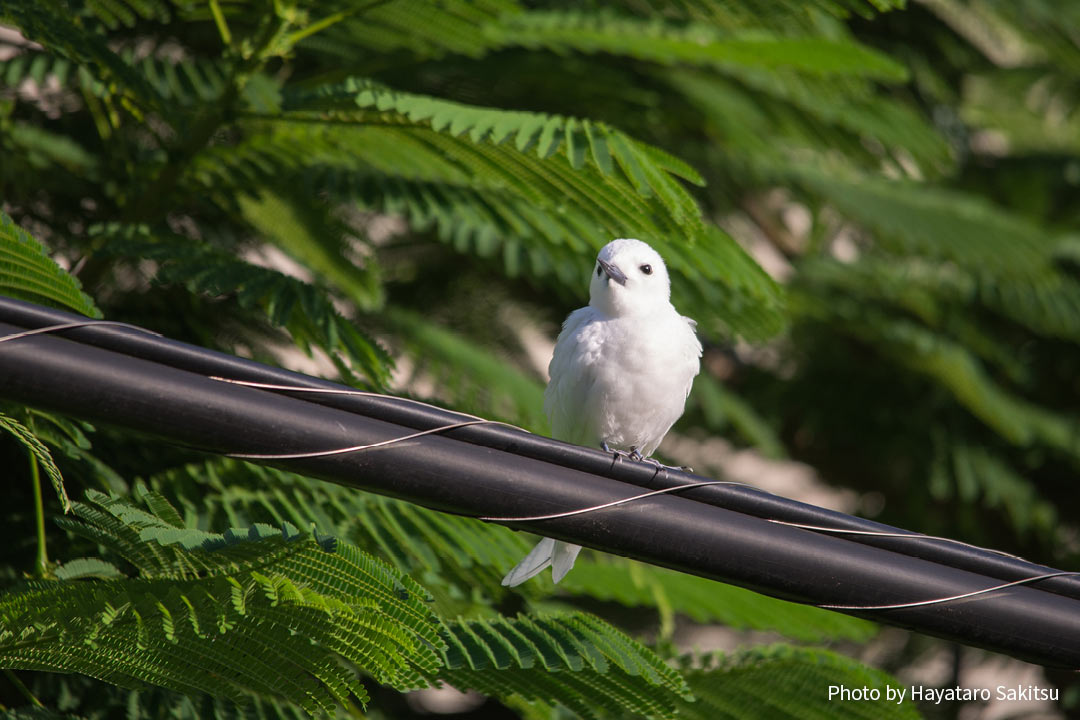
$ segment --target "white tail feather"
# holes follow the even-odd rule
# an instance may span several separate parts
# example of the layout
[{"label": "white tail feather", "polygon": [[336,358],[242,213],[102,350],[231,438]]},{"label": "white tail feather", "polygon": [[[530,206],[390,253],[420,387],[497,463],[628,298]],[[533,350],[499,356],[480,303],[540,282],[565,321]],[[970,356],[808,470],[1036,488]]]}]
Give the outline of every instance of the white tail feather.
[{"label": "white tail feather", "polygon": [[582,547],[549,538],[543,538],[527,556],[504,577],[501,584],[510,587],[518,585],[533,577],[541,572],[550,565],[553,570],[553,581],[557,583],[571,570],[578,554]]},{"label": "white tail feather", "polygon": [[518,585],[539,573],[551,564],[556,542],[549,538],[543,538],[527,556],[504,577],[501,584],[510,587]]},{"label": "white tail feather", "polygon": [[580,546],[560,541],[556,541],[553,553],[552,562],[552,578],[554,583],[558,583],[573,567],[577,556],[582,548]]}]

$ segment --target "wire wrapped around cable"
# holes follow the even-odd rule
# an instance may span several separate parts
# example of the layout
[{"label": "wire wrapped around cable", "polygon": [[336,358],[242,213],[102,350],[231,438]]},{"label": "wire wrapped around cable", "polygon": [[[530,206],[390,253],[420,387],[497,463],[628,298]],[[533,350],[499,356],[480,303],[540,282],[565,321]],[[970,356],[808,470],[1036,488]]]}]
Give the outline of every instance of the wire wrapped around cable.
[{"label": "wire wrapped around cable", "polygon": [[[416,436],[415,428],[275,392],[217,381],[207,375],[47,333],[0,344],[0,395],[2,399],[114,425],[215,454],[295,454],[297,458],[262,462],[444,511],[471,516],[517,518],[572,513],[565,517],[504,524],[747,588],[795,602],[844,608],[845,612],[980,646],[1046,665],[1080,668],[1080,600],[1041,589],[1059,577],[988,592],[995,578],[881,549],[851,539],[780,524],[671,493],[620,504],[614,502],[642,492],[626,482],[453,437],[487,424]],[[302,457],[307,452],[366,445],[370,450]],[[911,606],[923,600],[972,595],[946,604]],[[27,327],[0,323],[0,336],[26,331]],[[105,327],[100,332],[127,334],[127,330]],[[578,510],[612,503],[595,513]],[[521,439],[536,437],[508,429]],[[612,457],[596,452],[608,465]],[[186,345],[185,353],[202,354]],[[683,491],[698,494],[708,487]]]},{"label": "wire wrapped around cable", "polygon": [[[374,393],[340,394],[353,389],[331,382],[175,341],[144,330],[111,326],[86,326],[87,319],[77,315],[0,296],[0,320],[29,329],[74,322],[83,326],[65,331],[65,337],[105,349],[205,375],[247,382],[320,390],[316,393],[294,393],[305,401],[354,412],[421,431],[477,419],[473,416]],[[931,538],[883,524],[779,497],[737,483],[723,486],[700,486],[685,493],[684,497],[742,513],[833,534],[851,531],[847,539],[1009,582],[1053,572],[1054,569],[1000,553],[944,539]],[[611,455],[521,431],[500,423],[469,424],[446,434],[455,439],[651,489],[699,483],[709,478],[673,470],[658,474],[653,466],[627,462],[613,463]],[[1080,577],[1056,577],[1041,584],[1044,589],[1080,600]]]}]

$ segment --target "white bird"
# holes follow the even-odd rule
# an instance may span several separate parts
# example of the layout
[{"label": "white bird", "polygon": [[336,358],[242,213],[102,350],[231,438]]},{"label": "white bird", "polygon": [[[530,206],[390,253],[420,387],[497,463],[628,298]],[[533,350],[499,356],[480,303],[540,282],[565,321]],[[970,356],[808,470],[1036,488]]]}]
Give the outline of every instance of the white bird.
[{"label": "white bird", "polygon": [[[549,419],[554,438],[581,445],[599,444],[605,451],[616,450],[638,461],[650,456],[682,413],[695,376],[699,373],[702,347],[695,333],[696,322],[679,314],[670,302],[670,280],[663,258],[647,244],[635,239],[616,239],[601,248],[590,282],[590,304],[571,313],[564,322],[549,367],[550,380],[545,392],[544,410]],[[504,586],[517,586],[552,565],[553,582],[559,582],[572,568],[581,546],[545,538],[501,580]]]}]

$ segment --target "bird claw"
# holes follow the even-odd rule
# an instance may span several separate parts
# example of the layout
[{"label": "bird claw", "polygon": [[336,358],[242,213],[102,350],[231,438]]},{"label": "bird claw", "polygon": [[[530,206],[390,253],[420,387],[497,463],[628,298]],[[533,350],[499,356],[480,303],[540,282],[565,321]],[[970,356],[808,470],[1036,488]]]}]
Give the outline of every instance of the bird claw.
[{"label": "bird claw", "polygon": [[[606,441],[600,442],[600,448],[605,452],[613,454],[613,462],[618,462],[620,459],[625,458],[633,460],[641,460],[641,455],[634,449],[630,452],[623,450],[611,448]],[[634,457],[635,453],[637,453],[637,457]]]},{"label": "bird claw", "polygon": [[643,458],[644,461],[653,465],[657,468],[657,471],[677,470],[686,473],[693,473],[693,468],[688,466],[677,466],[664,464],[652,457]]},{"label": "bird claw", "polygon": [[605,452],[613,453],[613,461],[617,462],[619,459],[624,458],[637,462],[646,462],[656,467],[657,471],[677,470],[688,473],[693,473],[693,468],[686,466],[670,466],[662,463],[654,458],[643,456],[637,448],[633,447],[628,451],[613,449],[605,441],[600,443],[600,447]]}]

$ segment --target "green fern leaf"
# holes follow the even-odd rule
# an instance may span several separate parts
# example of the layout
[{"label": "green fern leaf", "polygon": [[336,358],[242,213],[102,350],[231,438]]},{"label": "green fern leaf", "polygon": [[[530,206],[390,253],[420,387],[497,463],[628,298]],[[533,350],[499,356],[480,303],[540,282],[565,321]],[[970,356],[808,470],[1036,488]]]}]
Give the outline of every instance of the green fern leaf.
[{"label": "green fern leaf", "polygon": [[834,299],[829,305],[800,296],[797,305],[809,316],[834,316],[842,320],[846,332],[884,350],[890,358],[915,371],[933,379],[950,392],[960,404],[1009,443],[1019,446],[1044,445],[1077,457],[1077,450],[1073,441],[1080,419],[1033,403],[995,382],[972,352],[957,342],[907,319],[895,317],[852,300]]},{"label": "green fern leaf", "polygon": [[117,567],[112,564],[96,558],[77,558],[64,563],[57,568],[54,573],[57,580],[66,581],[89,578],[102,579],[117,579],[124,576]]},{"label": "green fern leaf", "polygon": [[14,152],[25,153],[25,160],[30,166],[38,168],[51,167],[60,172],[69,172],[81,178],[91,179],[96,177],[100,169],[98,159],[69,136],[56,133],[31,125],[16,122],[10,129],[4,143],[9,143]]},{"label": "green fern leaf", "polygon": [[738,66],[729,68],[723,77],[699,71],[681,69],[667,73],[666,80],[708,115],[708,125],[728,153],[744,159],[769,176],[786,173],[796,158],[811,148],[824,153],[842,150],[845,157],[863,162],[868,169],[878,169],[882,160],[881,153],[867,152],[866,140],[879,144],[889,153],[906,152],[927,175],[936,175],[953,164],[950,148],[943,137],[919,115],[875,91],[873,84],[860,78],[824,78],[801,73]]},{"label": "green fern leaf", "polygon": [[[187,693],[200,691],[244,703],[251,694],[296,703],[312,713],[328,713],[351,696],[363,701],[367,698],[352,672],[336,662],[341,658],[383,683],[405,688],[421,686],[441,665],[436,651],[444,646],[437,621],[426,604],[427,593],[407,577],[350,546],[290,530],[254,527],[221,535],[179,529],[122,500],[92,493],[74,509],[81,522],[67,525],[91,537],[111,538],[112,546],[123,550],[137,565],[145,557],[170,558],[157,573],[150,565],[139,579],[38,583],[0,596],[0,662],[6,667],[78,672],[131,688],[148,683]],[[161,514],[161,498],[151,498]]]},{"label": "green fern leaf", "polygon": [[[886,674],[831,651],[777,645],[750,649],[727,656],[719,654],[696,659],[704,667],[687,670],[687,681],[697,701],[693,703],[680,703],[679,716],[692,720],[763,720],[781,717],[803,720],[840,717],[873,720],[889,718],[917,719],[921,717],[908,692],[906,702],[898,703],[895,698],[900,690],[908,690]],[[862,701],[829,697],[830,689],[842,687],[876,691],[879,699]],[[891,689],[895,696],[886,695]]]},{"label": "green fern leaf", "polygon": [[891,255],[868,254],[855,262],[845,263],[822,259],[809,259],[800,265],[800,281],[817,288],[816,292],[836,296],[839,307],[845,304],[844,297],[858,296],[866,302],[883,305],[917,319],[929,328],[959,340],[967,349],[1018,385],[1030,384],[1030,370],[986,328],[981,326],[971,312],[978,302],[976,278],[951,263],[929,263],[919,258],[898,258]]},{"label": "green fern leaf", "polygon": [[418,314],[394,307],[383,314],[383,321],[394,330],[418,365],[417,370],[437,373],[441,385],[451,390],[455,398],[466,407],[493,417],[515,418],[527,428],[537,432],[544,432],[548,425],[543,413],[543,389],[540,382],[498,357],[427,321]]},{"label": "green fern leaf", "polygon": [[55,711],[42,707],[26,707],[20,708],[7,709],[4,716],[10,720],[85,720],[85,716]]},{"label": "green fern leaf", "polygon": [[1007,440],[1018,445],[1029,445],[1037,441],[1077,456],[1074,440],[1080,419],[1058,414],[1015,396],[992,381],[975,358],[961,346],[910,325],[897,324],[889,330],[892,339],[901,340],[910,354],[906,360],[911,366],[934,377],[952,392],[960,402]]},{"label": "green fern leaf", "polygon": [[700,409],[705,426],[711,430],[718,431],[730,426],[748,443],[769,458],[784,458],[786,454],[782,441],[767,419],[761,416],[749,402],[732,391],[710,374],[703,373],[696,377],[688,402],[688,409]]},{"label": "green fern leaf", "polygon": [[[138,718],[142,720],[201,720],[208,717],[217,720],[310,720],[311,716],[300,707],[290,703],[252,696],[241,704],[207,695],[184,695],[159,688],[125,689],[78,674],[34,673],[28,677],[30,690],[38,697],[64,699],[56,704],[75,716],[88,718],[119,717]],[[354,709],[339,706],[330,717],[340,720],[354,717],[351,713]]]},{"label": "green fern leaf", "polygon": [[[682,676],[646,648],[596,617],[580,614],[437,622],[425,590],[401,573],[337,539],[300,532],[286,522],[280,530],[258,524],[221,535],[176,527],[157,516],[176,517],[162,497],[143,491],[150,513],[121,499],[92,492],[74,509],[78,520],[65,525],[89,538],[101,538],[140,568],[140,578],[37,583],[0,595],[0,663],[5,667],[82,673],[124,687],[139,688],[149,684],[189,694],[202,692],[239,703],[251,702],[251,696],[299,705],[311,713],[328,714],[351,697],[366,701],[364,690],[339,658],[385,684],[404,690],[443,681],[506,698],[515,697],[552,706],[559,704],[596,718],[589,690],[602,693],[601,707],[672,719],[677,701],[690,697]],[[82,560],[65,566],[70,577],[114,576],[115,568]]]},{"label": "green fern leaf", "polygon": [[1054,262],[1060,240],[1028,220],[999,209],[973,196],[941,189],[868,179],[848,180],[799,171],[799,178],[847,215],[874,232],[875,245],[894,254],[908,253],[956,264],[973,285],[976,298],[996,312],[1027,326],[1038,333],[1074,340],[1080,337],[1080,283],[1061,274]]},{"label": "green fern leaf", "polygon": [[103,316],[88,296],[81,292],[79,282],[63,270],[45,254],[44,248],[6,214],[0,211],[0,293],[32,302],[73,310],[94,318]]},{"label": "green fern leaf", "polygon": [[[319,528],[339,535],[424,581],[436,595],[439,607],[461,607],[453,598],[479,590],[495,598],[505,592],[499,581],[530,547],[529,537],[502,527],[440,513],[397,500],[357,492],[279,471],[227,459],[173,470],[150,479],[151,485],[181,493],[179,499],[189,516],[198,518],[201,526],[244,525],[289,522],[302,527],[314,522]],[[876,631],[866,621],[760,596],[747,590],[623,560],[581,558],[582,572],[569,575],[557,587],[542,579],[515,590],[537,599],[557,592],[615,601],[630,607],[656,607],[667,613],[679,613],[699,622],[721,622],[735,628],[774,631],[793,638],[812,641],[835,636],[863,642]]]},{"label": "green fern leaf", "polygon": [[[1036,486],[1017,472],[1004,458],[988,449],[958,440],[945,447],[944,441],[939,441],[937,450],[938,454],[946,453],[950,455],[947,469],[935,468],[935,482],[930,486],[933,497],[941,499],[956,497],[965,503],[978,503],[984,508],[1005,510],[1012,526],[1021,537],[1034,534],[1049,538],[1058,526],[1058,514],[1054,505],[1041,497]],[[945,483],[941,481],[943,477],[949,478]]]},{"label": "green fern leaf", "polygon": [[[248,526],[259,523],[286,524],[306,527],[313,523],[322,530],[347,539],[363,550],[383,558],[410,575],[421,579],[435,593],[438,606],[454,613],[461,611],[461,598],[478,592],[494,597],[506,592],[499,583],[503,575],[530,547],[523,535],[502,527],[467,518],[440,513],[405,502],[315,481],[286,472],[225,459],[221,459],[171,470],[148,479],[150,486],[175,493],[185,515],[201,527]],[[525,591],[540,593],[530,585]]]},{"label": "green fern leaf", "polygon": [[137,484],[135,488],[135,494],[153,515],[166,524],[176,528],[185,528],[184,521],[176,510],[163,495],[155,491],[147,489],[143,484]]},{"label": "green fern leaf", "polygon": [[[287,111],[327,111],[371,108],[384,113],[396,113],[414,124],[456,137],[471,131],[471,142],[478,142],[485,138],[498,146],[512,133],[515,137],[514,146],[521,153],[534,146],[541,160],[558,151],[572,168],[583,166],[585,155],[573,149],[584,144],[572,140],[579,125],[594,136],[602,136],[626,175],[641,196],[648,197],[658,194],[677,223],[700,229],[700,213],[691,197],[669,176],[672,168],[698,184],[702,178],[688,166],[665,157],[659,167],[655,161],[661,156],[642,152],[640,144],[613,128],[586,120],[568,119],[560,116],[498,110],[467,105],[437,98],[394,91],[363,78],[351,78],[341,83],[310,90],[285,92],[284,106]],[[597,166],[601,172],[610,170],[610,166],[606,163]]]},{"label": "green fern leaf", "polygon": [[72,64],[67,58],[58,57],[46,51],[26,50],[0,62],[0,78],[7,87],[17,87],[27,80],[31,81],[40,87],[45,85],[49,78],[55,78],[58,85],[65,86],[71,76]]},{"label": "green fern leaf", "polygon": [[[19,29],[26,38],[42,45],[52,53],[79,65],[86,72],[92,68],[97,82],[91,85],[103,95],[122,94],[125,104],[132,110],[139,106],[159,108],[163,105],[160,98],[140,73],[109,47],[102,36],[86,31],[72,14],[63,10],[54,3],[28,2],[24,0],[10,0],[0,11],[0,16]],[[115,10],[123,7],[118,0],[110,0]]]},{"label": "green fern leaf", "polygon": [[774,69],[780,68],[824,75],[850,75],[900,83],[907,79],[907,69],[883,54],[852,41],[821,37],[785,37],[772,35],[764,31],[722,33],[705,24],[683,24],[679,26],[601,14],[578,12],[541,12],[537,11],[510,16],[491,31],[504,43],[521,45],[530,48],[547,48],[562,52],[570,50],[592,53],[604,52],[669,65],[684,64],[713,66],[723,70],[731,66]]},{"label": "green fern leaf", "polygon": [[478,57],[487,53],[494,44],[486,32],[487,25],[504,15],[521,11],[516,0],[446,0],[437,4],[425,0],[398,0],[366,7],[363,12],[304,40],[300,47],[333,56],[352,57],[358,46],[371,52],[384,53],[403,51],[419,58],[435,58],[450,54]]},{"label": "green fern leaf", "polygon": [[111,238],[106,251],[116,257],[154,258],[162,261],[155,280],[164,284],[184,284],[193,293],[215,296],[231,294],[243,308],[260,308],[270,323],[288,329],[294,342],[308,352],[312,346],[323,349],[346,378],[354,378],[354,372],[363,373],[374,387],[383,387],[389,376],[390,358],[380,346],[339,313],[324,290],[274,270],[253,265],[208,245],[165,234],[151,237],[145,227],[117,226],[94,227],[91,232]]},{"label": "green fern leaf", "polygon": [[243,216],[265,236],[352,300],[363,310],[377,309],[383,302],[383,291],[372,252],[357,263],[343,256],[342,240],[347,234],[347,228],[329,217],[326,209],[312,204],[302,204],[294,199],[264,189],[255,200],[244,195],[238,199]]},{"label": "green fern leaf", "polygon": [[678,232],[646,227],[643,232],[635,231],[631,215],[621,226],[614,216],[596,219],[597,209],[581,199],[565,195],[561,204],[547,208],[543,190],[534,198],[504,186],[479,189],[467,183],[382,178],[369,172],[341,170],[319,165],[308,172],[306,184],[314,191],[323,190],[359,200],[363,206],[404,216],[417,230],[435,226],[441,239],[460,252],[489,256],[501,249],[507,272],[513,277],[527,272],[576,295],[587,285],[587,274],[598,247],[580,240],[628,235],[646,238],[666,257],[674,278],[673,289],[676,306],[694,314],[698,320],[720,334],[737,334],[752,338],[770,337],[785,327],[783,290],[728,236],[711,227],[692,249],[685,246]]},{"label": "green fern leaf", "polygon": [[445,665],[438,677],[459,688],[469,688],[503,699],[514,698],[553,707],[557,702],[584,718],[600,718],[604,712],[637,714],[651,717],[674,718],[678,701],[692,698],[681,676],[646,648],[598,618],[580,613],[549,616],[519,616],[515,619],[460,620],[444,623],[447,649],[443,651]]},{"label": "green fern leaf", "polygon": [[66,492],[61,472],[57,466],[49,450],[31,430],[14,418],[0,413],[0,429],[14,436],[19,443],[23,445],[36,463],[43,469],[48,476],[59,499],[64,512],[69,512],[72,508],[72,504]]},{"label": "green fern leaf", "polygon": [[676,19],[704,21],[725,29],[736,29],[746,27],[775,27],[779,29],[788,29],[793,25],[799,29],[818,30],[822,12],[838,18],[848,18],[852,13],[869,19],[876,12],[884,12],[905,7],[907,0],[745,0],[735,4],[717,0],[646,0],[630,6],[639,13],[648,16],[659,15]]},{"label": "green fern leaf", "polygon": [[[244,192],[295,173],[306,178],[312,193],[328,188],[337,193],[357,192],[370,208],[400,212],[423,228],[436,222],[443,238],[460,250],[489,256],[500,249],[511,271],[527,265],[579,293],[596,252],[609,238],[635,236],[653,244],[685,280],[675,282],[677,306],[699,308],[703,316],[696,318],[721,334],[735,333],[754,338],[768,337],[784,327],[780,290],[730,238],[716,228],[703,229],[695,203],[670,173],[687,171],[677,160],[610,130],[605,136],[605,149],[629,174],[640,174],[638,188],[653,195],[645,199],[627,177],[617,172],[607,176],[592,162],[575,171],[563,149],[545,161],[530,152],[518,152],[511,143],[476,142],[433,130],[429,125],[410,127],[389,115],[346,115],[348,124],[334,126],[322,122],[279,124],[270,132],[253,135],[238,146],[212,148],[194,160],[186,180],[193,188],[221,188],[223,181]],[[385,91],[357,80],[344,85],[370,94],[363,103],[403,103],[427,124],[436,109],[463,113],[473,127],[493,118],[509,122],[509,129],[522,127],[525,114],[470,107]],[[341,102],[354,103],[356,92],[345,94]],[[319,93],[310,93],[309,100],[317,105]]]},{"label": "green fern leaf", "polygon": [[1049,265],[1049,257],[1055,242],[1036,226],[1020,218],[1001,211],[974,197],[938,188],[921,187],[911,183],[890,182],[865,178],[849,180],[806,172],[800,176],[812,189],[826,197],[844,213],[875,231],[878,241],[896,249],[910,251],[984,270],[1000,277],[1013,277],[1030,281],[1044,277]]},{"label": "green fern leaf", "polygon": [[115,29],[121,26],[128,27],[133,27],[138,19],[167,22],[169,18],[168,5],[161,0],[88,0],[86,4],[87,9],[110,29]]},{"label": "green fern leaf", "polygon": [[877,632],[875,626],[866,621],[802,605],[790,603],[760,595],[751,591],[698,577],[647,566],[625,560],[605,561],[583,558],[579,563],[581,571],[569,574],[558,586],[560,590],[576,595],[614,601],[629,607],[657,607],[663,612],[680,614],[702,623],[718,622],[731,627],[740,629],[773,631],[794,639],[814,641],[838,637],[864,642]]},{"label": "green fern leaf", "polygon": [[175,102],[181,106],[197,106],[202,103],[213,102],[220,99],[227,88],[228,80],[219,64],[195,58],[182,59],[175,61],[152,57],[147,57],[136,62],[133,57],[131,60],[161,97]]}]

